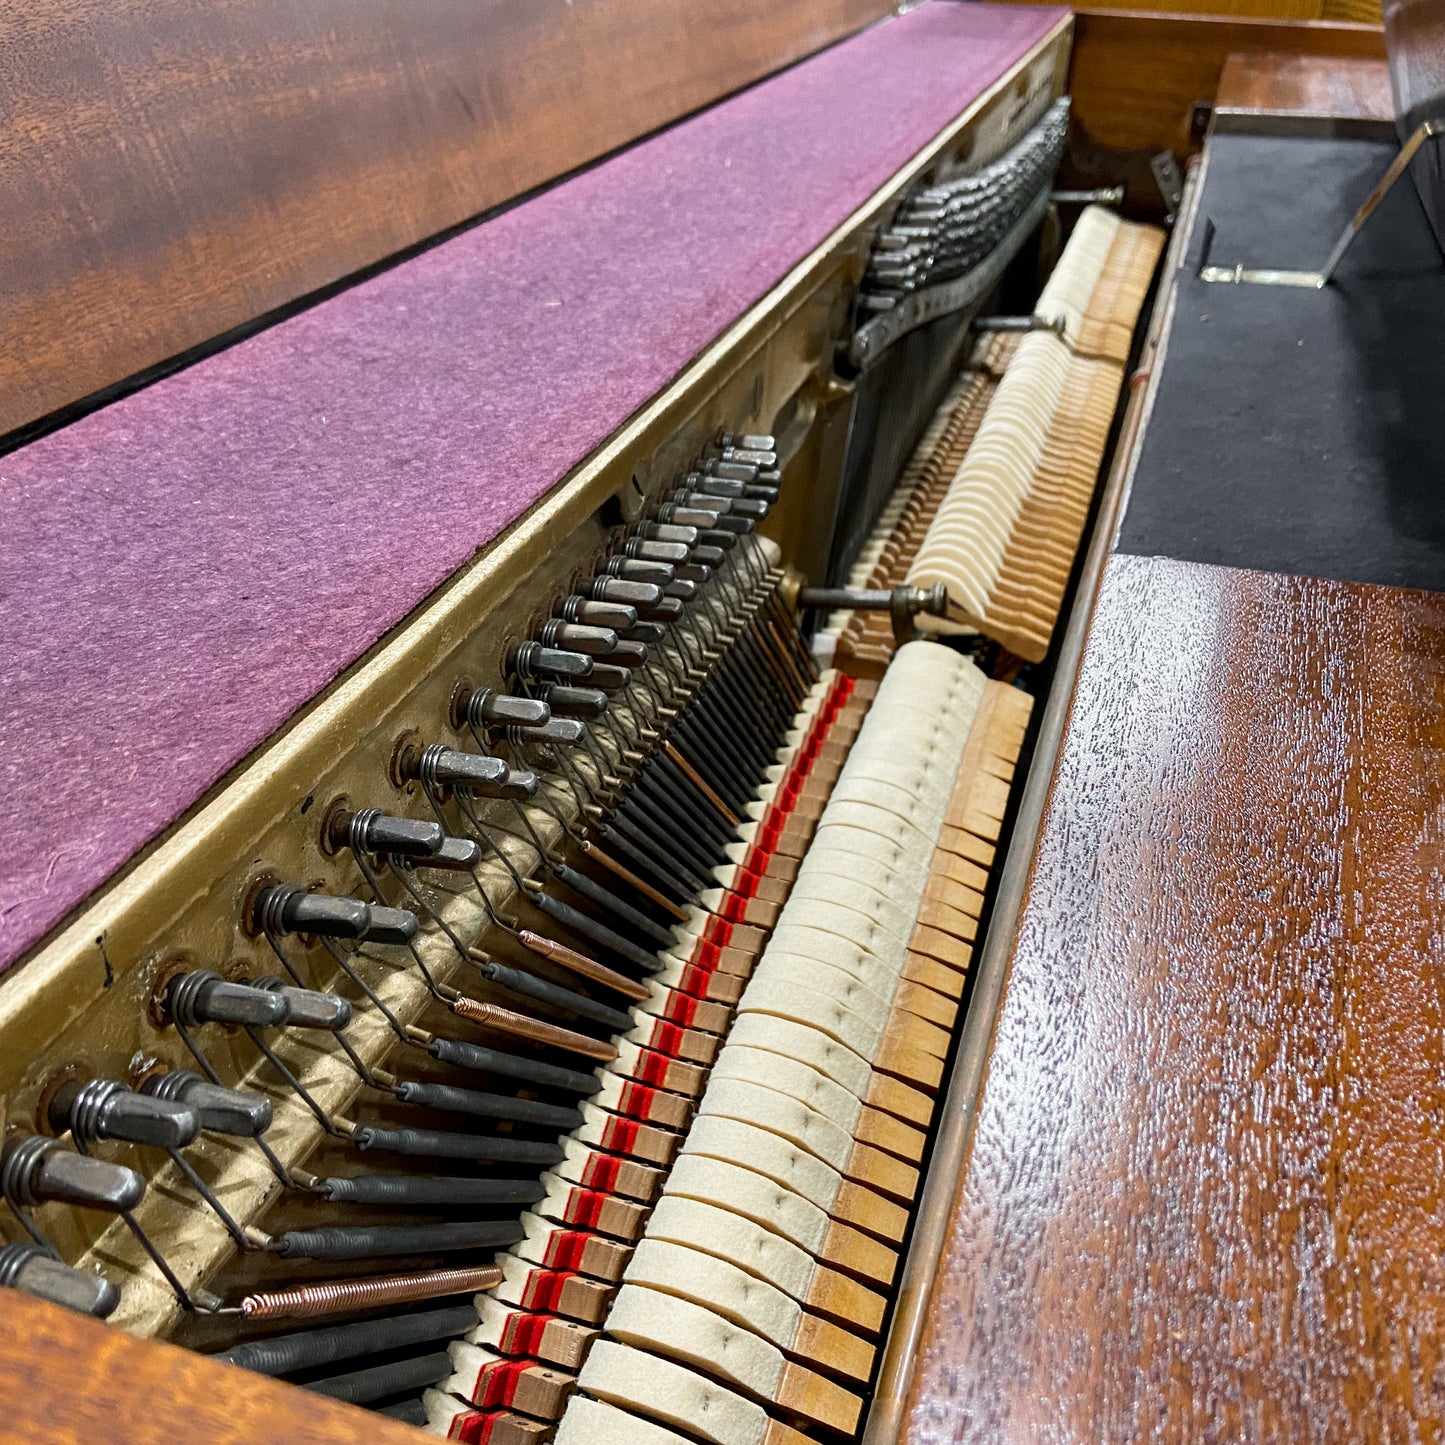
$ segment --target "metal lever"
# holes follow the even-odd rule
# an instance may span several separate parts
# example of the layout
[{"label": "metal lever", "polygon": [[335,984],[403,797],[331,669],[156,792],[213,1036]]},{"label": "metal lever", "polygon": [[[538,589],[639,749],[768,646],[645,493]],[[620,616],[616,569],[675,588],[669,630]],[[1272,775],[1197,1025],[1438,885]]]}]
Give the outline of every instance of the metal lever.
[{"label": "metal lever", "polygon": [[1063,189],[1055,190],[1050,193],[1050,202],[1059,205],[1112,205],[1121,203],[1125,195],[1125,186],[1118,186],[1090,189]]},{"label": "metal lever", "polygon": [[1024,316],[980,316],[975,318],[973,325],[978,331],[1001,333],[1030,333],[1038,331],[1050,331],[1062,337],[1066,334],[1067,318],[1060,316],[1050,318],[1035,314]]},{"label": "metal lever", "polygon": [[856,590],[844,588],[804,587],[798,593],[797,605],[799,609],[879,611],[887,610],[890,614],[895,636],[900,642],[908,640],[914,633],[913,621],[921,613],[942,617],[948,614],[948,599],[946,585],[940,582],[931,588],[925,589],[905,585],[889,590]]},{"label": "metal lever", "polygon": [[1199,278],[1208,283],[1251,284],[1321,289],[1328,285],[1343,256],[1400,177],[1425,141],[1445,132],[1445,118],[1433,118],[1425,121],[1414,131],[1344,229],[1320,271],[1245,267],[1242,262],[1231,267],[1208,264],[1216,227],[1207,217],[1199,271]]}]

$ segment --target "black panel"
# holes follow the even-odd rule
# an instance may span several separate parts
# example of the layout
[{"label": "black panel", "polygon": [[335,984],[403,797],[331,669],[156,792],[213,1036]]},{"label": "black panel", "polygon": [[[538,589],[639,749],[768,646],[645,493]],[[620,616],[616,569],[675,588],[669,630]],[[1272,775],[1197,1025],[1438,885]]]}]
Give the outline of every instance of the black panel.
[{"label": "black panel", "polygon": [[1395,188],[1342,262],[1335,283],[1324,290],[1203,283],[1197,273],[1206,217],[1214,220],[1213,263],[1312,269],[1320,267],[1346,221],[1388,164],[1396,148],[1380,141],[1220,135],[1211,139],[1201,201],[1179,290],[1154,409],[1149,419],[1118,546],[1124,552],[1408,587],[1445,590],[1445,494],[1441,439],[1445,432],[1445,273],[1418,198],[1408,183]]}]

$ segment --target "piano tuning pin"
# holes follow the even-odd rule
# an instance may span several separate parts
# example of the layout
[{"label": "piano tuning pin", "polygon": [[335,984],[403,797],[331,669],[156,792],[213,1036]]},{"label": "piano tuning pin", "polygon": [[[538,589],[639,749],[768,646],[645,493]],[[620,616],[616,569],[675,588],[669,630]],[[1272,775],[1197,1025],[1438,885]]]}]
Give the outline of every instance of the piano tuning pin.
[{"label": "piano tuning pin", "polygon": [[504,657],[503,672],[509,675],[514,674],[526,680],[550,677],[578,680],[587,680],[592,668],[592,659],[584,653],[546,646],[536,641],[528,641],[509,647]]},{"label": "piano tuning pin", "polygon": [[724,450],[733,449],[776,452],[776,438],[768,434],[756,434],[734,433],[723,430],[718,433],[717,445]]},{"label": "piano tuning pin", "polygon": [[536,794],[538,783],[535,773],[514,769],[503,760],[487,754],[468,753],[433,744],[418,755],[414,776],[428,788],[452,788],[477,796],[523,802]]},{"label": "piano tuning pin", "polygon": [[255,1137],[270,1127],[272,1112],[270,1101],[260,1094],[222,1087],[191,1071],[172,1070],[149,1076],[141,1085],[141,1094],[185,1105],[196,1112],[201,1129],[236,1137]]},{"label": "piano tuning pin", "polygon": [[559,600],[554,609],[556,615],[567,622],[611,629],[616,632],[624,631],[636,623],[637,617],[635,609],[626,603],[592,600],[577,593]]},{"label": "piano tuning pin", "polygon": [[505,735],[508,742],[514,745],[525,745],[531,743],[578,745],[583,741],[586,733],[585,724],[579,720],[557,717],[540,727],[534,728],[524,728],[516,727],[507,729]]},{"label": "piano tuning pin", "polygon": [[[648,649],[645,641],[641,636],[619,640],[611,650],[596,660],[603,665],[628,670],[635,669],[644,665],[648,657]],[[637,623],[632,630],[645,626],[656,628],[660,634],[663,630],[656,624],[647,624]],[[600,686],[594,672],[593,683]]]},{"label": "piano tuning pin", "polygon": [[[278,976],[267,975],[243,981],[253,989],[268,993],[284,1002],[287,1010],[286,1023],[294,1027],[335,1032],[345,1028],[352,1018],[353,1009],[349,1001],[336,995],[294,986]],[[449,838],[449,842],[466,841]]]},{"label": "piano tuning pin", "polygon": [[374,809],[364,809],[354,812],[343,807],[331,809],[324,824],[325,842],[332,851],[344,848],[367,854],[413,858],[428,858],[441,847],[447,835],[439,822],[407,819],[391,816]]},{"label": "piano tuning pin", "polygon": [[594,666],[588,680],[593,687],[609,694],[616,692],[625,687],[631,676],[629,668],[598,662]]},{"label": "piano tuning pin", "polygon": [[711,511],[716,520],[712,524],[715,529],[735,535],[745,535],[755,530],[753,517],[740,512],[735,514],[730,499],[711,495],[689,489],[680,489],[674,496],[676,505],[686,509],[702,509]]},{"label": "piano tuning pin", "polygon": [[448,835],[439,851],[422,861],[422,867],[447,871],[467,871],[476,867],[482,859],[482,849],[474,840]]},{"label": "piano tuning pin", "polygon": [[714,458],[704,463],[702,470],[708,475],[739,484],[756,482],[760,468],[755,465]]},{"label": "piano tuning pin", "polygon": [[593,577],[581,579],[577,582],[577,591],[584,599],[625,604],[636,610],[656,603],[662,596],[661,586],[657,583],[632,581],[599,573]]},{"label": "piano tuning pin", "polygon": [[0,1166],[0,1190],[10,1204],[23,1209],[49,1202],[119,1213],[136,1208],[145,1192],[145,1180],[133,1169],[76,1153],[52,1138],[33,1134],[10,1145]]},{"label": "piano tuning pin", "polygon": [[51,1096],[46,1111],[46,1123],[58,1134],[69,1131],[80,1147],[108,1140],[120,1140],[159,1148],[176,1149],[192,1142],[201,1128],[199,1113],[193,1108],[176,1101],[133,1092],[120,1082],[100,1079],[82,1083],[71,1081],[61,1084]]},{"label": "piano tuning pin", "polygon": [[690,549],[698,543],[698,526],[656,521],[638,521],[629,528],[629,535],[649,541],[679,544]]},{"label": "piano tuning pin", "polygon": [[655,511],[660,524],[687,528],[700,538],[704,530],[715,528],[720,512],[700,506],[689,506],[677,501],[670,501],[662,504]]},{"label": "piano tuning pin", "polygon": [[663,587],[675,576],[673,565],[665,561],[616,555],[599,559],[596,565],[597,575],[632,581],[650,582]]},{"label": "piano tuning pin", "polygon": [[776,451],[769,449],[754,449],[732,446],[728,446],[723,449],[723,460],[755,465],[761,468],[774,468],[778,459]]},{"label": "piano tuning pin", "polygon": [[227,982],[217,973],[207,970],[192,970],[172,975],[166,982],[161,1014],[184,1028],[192,1028],[211,1023],[234,1026],[275,1027],[288,1022],[288,1008],[285,1000],[242,983]]},{"label": "piano tuning pin", "polygon": [[258,930],[274,937],[295,934],[387,944],[408,944],[416,935],[419,924],[415,915],[405,910],[369,904],[356,898],[312,892],[295,885],[273,885],[262,890],[254,900],[251,920]]},{"label": "piano tuning pin", "polygon": [[622,544],[621,555],[626,558],[675,566],[686,562],[689,557],[689,546],[683,542],[654,540],[633,535]]},{"label": "piano tuning pin", "polygon": [[545,647],[558,648],[595,657],[605,654],[617,643],[617,633],[609,628],[573,623],[552,617],[538,628],[536,639]]},{"label": "piano tuning pin", "polygon": [[597,688],[568,686],[563,684],[551,684],[542,686],[541,693],[554,717],[573,719],[594,720],[602,716],[607,710],[609,701],[606,693]]},{"label": "piano tuning pin", "polygon": [[72,1268],[54,1257],[38,1245],[23,1243],[0,1246],[0,1286],[11,1288],[58,1306],[103,1320],[115,1311],[120,1299],[118,1287],[103,1277]]},{"label": "piano tuning pin", "polygon": [[513,696],[491,688],[479,688],[466,695],[459,709],[463,721],[477,728],[500,727],[517,727],[530,728],[544,725],[550,718],[550,711],[546,703],[534,698]]}]

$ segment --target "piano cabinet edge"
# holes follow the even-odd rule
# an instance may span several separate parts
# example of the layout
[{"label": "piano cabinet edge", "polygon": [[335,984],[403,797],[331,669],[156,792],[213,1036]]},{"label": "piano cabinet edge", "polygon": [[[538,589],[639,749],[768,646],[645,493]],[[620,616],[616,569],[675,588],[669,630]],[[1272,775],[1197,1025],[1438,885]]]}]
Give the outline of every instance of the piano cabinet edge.
[{"label": "piano cabinet edge", "polygon": [[256,1445],[332,1445],[364,1437],[369,1445],[417,1445],[427,1437],[410,1426],[239,1369],[159,1341],[142,1339],[14,1291],[0,1291],[0,1445],[89,1445],[100,1439],[115,1445]]},{"label": "piano cabinet edge", "polygon": [[1195,128],[1195,107],[1214,104],[1228,57],[1273,54],[1384,62],[1384,31],[1378,26],[1322,21],[1293,21],[1245,17],[1084,8],[1076,10],[1070,77],[1076,151],[1147,153],[1169,150],[1182,160],[1200,149],[1203,134]]},{"label": "piano cabinet edge", "polygon": [[1178,220],[1160,267],[1160,278],[1136,365],[1128,381],[1129,392],[1046,701],[1038,720],[1033,752],[1000,871],[991,914],[976,955],[975,978],[951,1072],[945,1082],[937,1134],[897,1290],[897,1299],[860,1445],[902,1445],[912,1437],[907,1421],[919,1403],[913,1374],[919,1343],[938,1304],[934,1296],[936,1270],[955,1217],[995,1025],[1002,1002],[1015,935],[1032,871],[1037,841],[1069,719],[1087,635],[1149,413],[1175,295],[1174,284],[1198,201],[1200,174],[1197,164],[1189,166]]}]

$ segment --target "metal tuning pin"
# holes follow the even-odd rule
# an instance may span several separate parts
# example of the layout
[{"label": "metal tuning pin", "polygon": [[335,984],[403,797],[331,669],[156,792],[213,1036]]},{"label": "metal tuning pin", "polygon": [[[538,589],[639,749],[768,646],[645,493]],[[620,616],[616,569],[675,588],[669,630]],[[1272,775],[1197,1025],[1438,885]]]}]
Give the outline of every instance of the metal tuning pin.
[{"label": "metal tuning pin", "polygon": [[608,695],[600,689],[589,687],[576,687],[559,684],[551,684],[540,688],[540,694],[547,704],[552,714],[555,718],[594,720],[606,712],[608,705]]},{"label": "metal tuning pin", "polygon": [[559,678],[570,680],[585,680],[590,675],[593,660],[585,653],[544,646],[538,641],[528,641],[509,647],[504,660],[504,672],[528,680]]},{"label": "metal tuning pin", "polygon": [[334,809],[326,822],[327,842],[332,849],[350,848],[353,852],[416,859],[428,858],[440,849],[447,836],[443,827],[435,821],[415,820],[391,816],[374,809],[365,809],[354,812],[344,809]]},{"label": "metal tuning pin", "polygon": [[719,458],[711,458],[703,463],[701,470],[706,474],[726,481],[744,484],[755,483],[759,476],[760,469],[757,465]]},{"label": "metal tuning pin", "polygon": [[507,741],[518,746],[535,743],[542,744],[561,744],[572,746],[582,743],[586,734],[585,724],[579,720],[559,717],[555,717],[542,726],[533,728],[510,728],[506,732]]},{"label": "metal tuning pin", "polygon": [[286,1000],[242,983],[228,982],[211,970],[193,970],[173,975],[167,982],[164,1004],[165,1012],[183,1028],[192,1028],[211,1023],[233,1026],[275,1027],[287,1022],[289,1012]]},{"label": "metal tuning pin", "polygon": [[590,599],[579,594],[573,594],[559,601],[554,608],[556,616],[568,622],[607,628],[621,632],[634,625],[638,619],[635,609],[626,603]]},{"label": "metal tuning pin", "polygon": [[262,890],[253,903],[252,921],[258,929],[274,937],[292,934],[310,934],[318,937],[387,944],[406,944],[416,937],[419,925],[415,915],[405,910],[369,904],[352,897],[315,893],[295,885],[276,885]]},{"label": "metal tuning pin", "polygon": [[119,1140],[166,1149],[180,1149],[194,1140],[202,1125],[196,1108],[167,1099],[136,1093],[117,1081],[95,1079],[84,1083],[68,1082],[54,1090],[45,1113],[48,1124],[58,1134],[69,1131],[79,1147],[109,1140]]},{"label": "metal tuning pin", "polygon": [[416,757],[414,776],[429,789],[450,788],[480,797],[518,801],[524,801],[534,796],[538,786],[536,774],[527,771],[514,769],[502,759],[486,754],[469,753],[433,744]]},{"label": "metal tuning pin", "polygon": [[427,868],[458,872],[469,871],[478,865],[482,857],[482,849],[474,840],[448,835],[439,851],[423,861]]},{"label": "metal tuning pin", "polygon": [[623,580],[649,582],[664,586],[674,578],[675,572],[670,562],[646,558],[615,555],[600,559],[596,567],[597,575]]},{"label": "metal tuning pin", "polygon": [[141,1094],[188,1106],[198,1115],[201,1129],[237,1137],[254,1137],[264,1132],[271,1124],[272,1110],[270,1101],[260,1094],[218,1086],[192,1071],[174,1070],[152,1075],[141,1084]]},{"label": "metal tuning pin", "polygon": [[718,513],[715,527],[717,531],[736,537],[748,535],[756,529],[756,522],[753,517],[733,513],[730,502],[726,499],[712,498],[699,493],[686,492],[675,494],[679,503],[690,510],[697,504],[706,503],[727,503],[727,510]]},{"label": "metal tuning pin", "polygon": [[616,645],[617,632],[610,628],[568,622],[557,618],[552,618],[543,623],[537,631],[536,640],[546,647],[581,653],[595,658],[608,652]]},{"label": "metal tuning pin", "polygon": [[726,445],[722,448],[722,457],[724,461],[754,465],[766,469],[775,468],[777,461],[777,452],[772,449],[757,449]]},{"label": "metal tuning pin", "polygon": [[575,583],[577,593],[585,599],[627,605],[638,610],[638,616],[646,615],[639,609],[656,604],[663,596],[661,586],[654,582],[641,582],[600,574],[592,577],[580,579]]},{"label": "metal tuning pin", "polygon": [[594,666],[588,680],[593,687],[607,694],[615,693],[625,687],[630,678],[630,670],[625,667],[598,662]]},{"label": "metal tuning pin", "polygon": [[751,434],[722,431],[717,436],[717,444],[724,451],[731,449],[751,451],[764,451],[775,454],[776,450],[776,438],[769,434]]},{"label": "metal tuning pin", "polygon": [[624,541],[620,556],[642,561],[676,566],[687,561],[689,556],[689,545],[679,541],[649,540],[643,537],[633,536]]},{"label": "metal tuning pin", "polygon": [[651,541],[682,545],[690,549],[699,542],[699,527],[695,525],[686,525],[675,522],[666,522],[659,520],[634,522],[628,530],[630,537]]},{"label": "metal tuning pin", "polygon": [[738,524],[745,522],[750,524],[765,517],[769,509],[766,502],[742,496],[738,486],[715,479],[695,475],[689,478],[687,487],[676,499],[686,505],[710,505],[715,502],[727,505],[719,515],[718,528],[744,533],[753,529],[751,525],[745,527]]},{"label": "metal tuning pin", "polygon": [[0,1188],[9,1204],[24,1210],[47,1202],[120,1213],[136,1208],[145,1192],[145,1179],[133,1169],[76,1153],[53,1138],[33,1134],[10,1144],[0,1165]]},{"label": "metal tuning pin", "polygon": [[475,728],[538,727],[546,724],[552,716],[546,703],[534,698],[514,696],[491,688],[479,688],[467,695],[458,710],[464,722]]},{"label": "metal tuning pin", "polygon": [[106,1319],[119,1304],[120,1294],[116,1286],[101,1276],[86,1273],[64,1264],[37,1244],[15,1243],[0,1247],[0,1287],[8,1287],[64,1308],[99,1319]]},{"label": "metal tuning pin", "polygon": [[[625,669],[630,671],[644,665],[648,657],[648,649],[645,641],[640,637],[618,639],[618,641],[612,650],[598,658],[598,662],[606,666]],[[637,623],[634,628],[657,625]],[[593,682],[597,681],[594,675]]]},{"label": "metal tuning pin", "polygon": [[245,981],[251,988],[268,993],[284,1002],[287,1008],[286,1024],[294,1027],[335,1032],[345,1028],[351,1021],[353,1010],[350,1001],[333,994],[297,987],[279,976],[267,975]]}]

